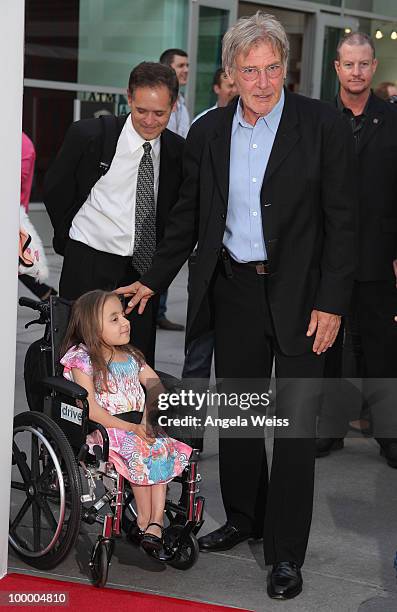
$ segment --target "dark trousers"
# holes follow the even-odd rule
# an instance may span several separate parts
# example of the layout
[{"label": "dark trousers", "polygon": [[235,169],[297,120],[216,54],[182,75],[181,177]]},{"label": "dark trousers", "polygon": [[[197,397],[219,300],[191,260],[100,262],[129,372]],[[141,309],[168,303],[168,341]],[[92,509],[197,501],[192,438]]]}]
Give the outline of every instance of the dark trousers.
[{"label": "dark trousers", "polygon": [[214,344],[214,332],[211,330],[190,342],[187,348],[182,373],[182,379],[202,379],[206,381],[210,380],[212,359]]},{"label": "dark trousers", "polygon": [[[214,333],[212,329],[209,330],[188,343],[185,353],[185,358],[182,373],[182,379],[202,379],[203,383],[207,384],[210,378],[213,353],[214,349]],[[191,282],[196,270],[197,255],[195,250],[190,256],[188,262],[189,271],[188,284],[188,294],[191,290]]]},{"label": "dark trousers", "polygon": [[[69,240],[66,247],[60,282],[60,296],[72,300],[89,291],[99,289],[111,291],[120,286],[128,285],[139,279],[140,275],[132,266],[131,257],[125,257],[98,251],[77,241]],[[148,303],[143,314],[139,315],[136,308],[128,317],[131,322],[131,343],[142,351],[148,364],[153,368],[154,364],[156,329],[156,320],[158,305],[158,296],[154,296]]]},{"label": "dark trousers", "polygon": [[[303,565],[309,534],[312,514],[315,456],[315,416],[319,405],[324,358],[313,353],[294,356],[288,356],[280,352],[268,302],[268,277],[256,274],[255,268],[244,265],[232,265],[232,278],[226,276],[220,264],[213,285],[213,303],[215,315],[215,368],[217,380],[222,379],[221,390],[230,392],[237,388],[238,392],[259,393],[268,390],[274,359],[277,385],[276,417],[287,417],[293,425],[292,433],[276,427],[271,472],[269,479],[263,429],[249,432],[244,428],[230,436],[220,431],[219,450],[220,478],[223,501],[228,520],[243,531],[264,536],[264,553],[266,563],[271,564],[281,561],[291,561]],[[221,417],[231,416],[230,406],[218,409]]]},{"label": "dark trousers", "polygon": [[[368,404],[373,425],[374,435],[381,445],[397,438],[397,411],[395,407],[395,398],[397,390],[397,325],[394,320],[397,310],[397,290],[393,281],[355,282],[350,313],[346,321],[347,332],[353,333],[360,341],[357,367],[360,371],[359,376],[365,375],[362,385],[363,401]],[[335,402],[325,401],[319,421],[319,437],[342,437],[347,433],[349,417],[356,416],[349,413],[350,396],[352,389],[348,382],[341,380],[338,407],[335,411]],[[342,362],[342,353],[338,352],[340,363]]]}]

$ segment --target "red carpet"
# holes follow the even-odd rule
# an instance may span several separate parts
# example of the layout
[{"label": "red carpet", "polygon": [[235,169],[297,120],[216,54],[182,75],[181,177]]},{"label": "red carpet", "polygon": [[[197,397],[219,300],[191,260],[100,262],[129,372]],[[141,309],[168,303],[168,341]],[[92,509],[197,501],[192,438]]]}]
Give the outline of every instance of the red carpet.
[{"label": "red carpet", "polygon": [[[89,612],[97,612],[117,610],[117,612],[185,612],[189,611],[196,612],[217,612],[232,611],[236,612],[236,608],[208,604],[167,597],[109,588],[101,589],[81,583],[60,581],[27,575],[14,573],[6,576],[0,582],[0,608],[8,603],[7,609],[26,610],[33,612],[37,610],[59,610]],[[36,601],[39,593],[54,593],[53,598],[61,599],[60,594],[67,594],[68,602],[63,604],[49,603],[45,605],[39,604],[21,605],[9,604],[8,593],[3,592],[11,592],[15,600],[21,598],[16,594],[31,593],[30,600],[36,595]],[[241,612],[249,612],[247,609]]]}]

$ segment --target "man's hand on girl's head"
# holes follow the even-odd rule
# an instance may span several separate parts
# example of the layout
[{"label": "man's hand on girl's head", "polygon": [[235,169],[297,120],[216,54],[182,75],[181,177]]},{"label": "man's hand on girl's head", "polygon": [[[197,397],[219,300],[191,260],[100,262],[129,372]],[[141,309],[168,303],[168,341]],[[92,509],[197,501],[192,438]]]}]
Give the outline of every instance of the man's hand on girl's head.
[{"label": "man's hand on girl's head", "polygon": [[124,295],[127,297],[131,297],[131,299],[128,303],[127,307],[125,311],[128,315],[139,303],[138,314],[142,314],[144,312],[146,305],[148,301],[155,293],[155,292],[138,281],[137,281],[132,284],[128,286],[122,287],[117,288],[114,292],[119,295]]}]

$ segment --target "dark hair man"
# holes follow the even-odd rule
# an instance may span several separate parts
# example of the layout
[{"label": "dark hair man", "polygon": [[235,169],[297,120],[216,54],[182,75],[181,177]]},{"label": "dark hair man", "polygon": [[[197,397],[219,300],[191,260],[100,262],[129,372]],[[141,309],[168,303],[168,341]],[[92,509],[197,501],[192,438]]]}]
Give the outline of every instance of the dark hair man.
[{"label": "dark hair man", "polygon": [[[185,51],[181,49],[174,48],[165,50],[160,57],[160,63],[171,67],[176,73],[180,88],[187,84],[189,69],[188,55]],[[190,125],[190,120],[183,94],[179,92],[178,98],[175,106],[170,118],[167,128],[185,138],[186,138]]]},{"label": "dark hair man", "polygon": [[[285,29],[275,17],[259,12],[251,17],[238,20],[223,36],[222,64],[237,86],[240,98],[234,103],[206,114],[192,125],[186,144],[184,162],[185,179],[167,233],[154,259],[152,268],[139,282],[117,290],[131,296],[129,304],[142,310],[151,296],[169,284],[198,242],[197,270],[192,277],[189,299],[187,336],[193,340],[213,325],[215,330],[215,372],[227,397],[249,394],[251,413],[260,410],[254,397],[268,388],[274,359],[278,392],[276,400],[277,416],[286,418],[285,427],[276,427],[270,480],[268,474],[263,429],[248,432],[244,426],[228,436],[219,434],[220,482],[227,523],[199,540],[202,551],[225,551],[251,536],[263,536],[265,563],[273,566],[268,579],[268,593],[271,598],[290,599],[302,591],[301,567],[304,562],[311,522],[315,456],[315,421],[326,350],[333,344],[340,325],[340,315],[346,313],[350,299],[354,266],[353,239],[354,175],[352,138],[347,125],[338,112],[327,104],[290,93],[285,87],[289,45]],[[219,404],[219,416],[227,420],[242,412],[230,402]]]},{"label": "dark hair man", "polygon": [[[143,62],[134,68],[130,75],[127,94],[131,115],[116,117],[111,116],[79,121],[71,125],[60,152],[46,175],[44,201],[54,228],[54,249],[64,256],[60,285],[60,296],[73,300],[85,292],[95,289],[114,289],[124,280],[137,279],[150,267],[157,241],[162,238],[169,211],[176,202],[182,177],[181,166],[184,139],[166,129],[178,92],[178,82],[174,70],[155,62]],[[157,299],[144,317],[133,317],[133,342],[144,354],[149,364],[153,366],[155,339],[156,317],[158,303]]]},{"label": "dark hair man", "polygon": [[203,111],[195,117],[192,123],[204,115],[209,111],[219,107],[225,107],[233,98],[237,94],[237,90],[233,81],[225,72],[223,68],[218,68],[215,73],[213,79],[213,85],[212,83],[213,90],[217,97],[217,101],[215,105]]},{"label": "dark hair man", "polygon": [[[364,392],[370,405],[374,434],[389,465],[397,469],[397,431],[395,413],[395,398],[393,381],[397,376],[397,329],[394,322],[394,316],[397,311],[397,290],[393,263],[397,256],[397,221],[396,204],[397,182],[396,166],[397,152],[397,114],[394,107],[371,92],[371,85],[378,65],[373,42],[368,35],[354,31],[342,38],[338,45],[335,68],[341,86],[335,103],[349,121],[354,137],[357,162],[358,216],[358,264],[349,316],[361,339],[363,366],[365,373]],[[343,446],[343,440],[348,428],[347,415],[341,411],[329,413],[325,405],[319,423],[319,439],[317,443],[317,454],[322,457]]]}]

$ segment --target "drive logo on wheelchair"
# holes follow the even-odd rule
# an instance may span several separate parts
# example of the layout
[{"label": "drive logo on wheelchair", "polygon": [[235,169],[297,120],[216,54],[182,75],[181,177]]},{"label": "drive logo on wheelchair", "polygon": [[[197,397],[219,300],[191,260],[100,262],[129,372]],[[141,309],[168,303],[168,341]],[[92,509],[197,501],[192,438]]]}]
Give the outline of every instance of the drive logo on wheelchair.
[{"label": "drive logo on wheelchair", "polygon": [[82,427],[82,418],[83,410],[74,406],[67,404],[62,402],[60,408],[60,415],[62,419],[69,421]]}]

